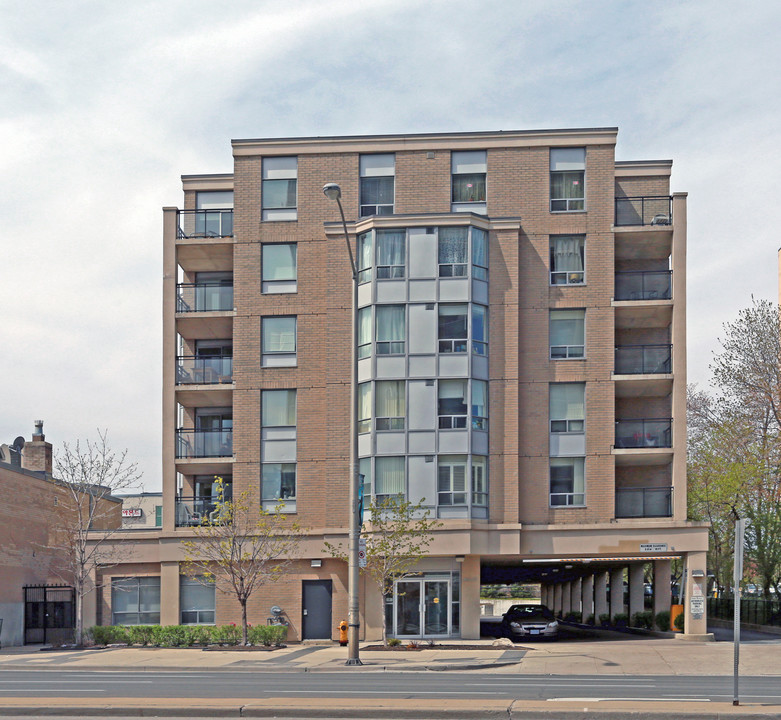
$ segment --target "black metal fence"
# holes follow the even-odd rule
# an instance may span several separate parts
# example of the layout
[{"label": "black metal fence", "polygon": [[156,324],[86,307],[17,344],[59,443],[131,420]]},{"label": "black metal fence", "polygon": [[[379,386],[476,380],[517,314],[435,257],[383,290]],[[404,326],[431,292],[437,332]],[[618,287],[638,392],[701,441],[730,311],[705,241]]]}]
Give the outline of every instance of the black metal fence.
[{"label": "black metal fence", "polygon": [[[776,626],[781,628],[781,600],[767,600],[759,598],[741,598],[741,623]],[[734,599],[730,597],[722,598],[708,598],[707,605],[707,612],[709,617],[732,621],[734,617]]]}]

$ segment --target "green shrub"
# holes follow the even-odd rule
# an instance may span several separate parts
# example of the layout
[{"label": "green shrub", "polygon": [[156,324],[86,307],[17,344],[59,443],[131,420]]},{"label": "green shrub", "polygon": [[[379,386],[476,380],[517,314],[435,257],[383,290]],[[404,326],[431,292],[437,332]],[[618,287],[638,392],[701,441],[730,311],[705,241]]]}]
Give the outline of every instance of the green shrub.
[{"label": "green shrub", "polygon": [[128,642],[130,644],[146,646],[155,642],[154,637],[155,629],[160,627],[158,626],[143,625],[127,626]]},{"label": "green shrub", "polygon": [[581,623],[582,617],[582,613],[578,611],[570,611],[565,615],[564,620],[570,622],[577,623]]},{"label": "green shrub", "polygon": [[396,647],[401,645],[401,641],[397,638],[389,638],[387,641],[387,645],[390,647]]},{"label": "green shrub", "polygon": [[626,627],[628,624],[629,618],[626,613],[616,613],[613,619],[614,624],[618,627]]},{"label": "green shrub", "polygon": [[595,615],[592,613],[587,616],[586,620],[586,624],[590,625],[594,625],[595,623]]},{"label": "green shrub", "polygon": [[683,632],[685,624],[685,617],[683,612],[676,616],[673,623],[676,630]]},{"label": "green shrub", "polygon": [[611,618],[609,613],[600,613],[599,616],[599,621],[602,626],[611,626]]},{"label": "green shrub", "polygon": [[670,611],[660,611],[655,617],[655,623],[657,628],[661,631],[666,632],[670,631]]},{"label": "green shrub", "polygon": [[225,645],[238,645],[242,639],[242,631],[240,627],[232,623],[232,624],[215,627],[213,634],[214,643]]},{"label": "green shrub", "polygon": [[634,627],[648,629],[652,629],[653,623],[653,613],[649,611],[644,611],[635,613],[632,615],[631,624]]},{"label": "green shrub", "polygon": [[105,645],[123,643],[129,643],[127,628],[122,626],[94,626],[88,630],[88,636],[95,645]]}]

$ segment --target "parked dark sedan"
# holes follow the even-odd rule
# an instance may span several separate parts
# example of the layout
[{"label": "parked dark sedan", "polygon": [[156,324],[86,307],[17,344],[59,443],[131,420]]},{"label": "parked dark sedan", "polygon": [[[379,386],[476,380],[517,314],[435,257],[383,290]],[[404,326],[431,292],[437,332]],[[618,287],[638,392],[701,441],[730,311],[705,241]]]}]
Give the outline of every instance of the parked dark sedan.
[{"label": "parked dark sedan", "polygon": [[512,605],[503,616],[501,626],[503,635],[512,640],[519,640],[540,637],[538,638],[556,639],[559,631],[559,624],[552,612],[544,605],[532,604]]}]

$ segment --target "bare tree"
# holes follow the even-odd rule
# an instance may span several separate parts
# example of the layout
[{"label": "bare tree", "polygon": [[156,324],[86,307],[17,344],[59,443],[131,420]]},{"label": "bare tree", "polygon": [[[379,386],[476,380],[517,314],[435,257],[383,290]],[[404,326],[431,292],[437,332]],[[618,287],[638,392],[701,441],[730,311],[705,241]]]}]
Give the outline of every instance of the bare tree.
[{"label": "bare tree", "polygon": [[246,645],[248,641],[247,601],[260,587],[279,578],[297,557],[303,534],[301,527],[282,512],[281,505],[270,512],[262,508],[256,500],[252,500],[247,490],[232,500],[225,498],[223,480],[217,477],[218,500],[214,511],[193,529],[197,539],[182,541],[185,557],[182,569],[186,575],[205,584],[212,584],[223,594],[234,596],[241,607],[242,619],[242,642]]},{"label": "bare tree", "polygon": [[[414,504],[402,497],[388,496],[378,500],[373,497],[369,509],[371,521],[363,536],[366,540],[366,565],[361,571],[373,580],[379,592],[381,600],[381,615],[384,619],[385,600],[393,593],[394,582],[407,576],[426,554],[433,539],[433,531],[442,526],[440,522],[429,517],[429,509],[423,507],[422,502]],[[343,546],[326,542],[325,547],[332,556],[347,561],[347,554]],[[383,619],[382,627],[382,644],[387,645],[387,628]]]},{"label": "bare tree", "polygon": [[126,449],[118,453],[113,451],[108,444],[106,430],[98,431],[98,441],[77,440],[74,446],[64,443],[62,450],[55,454],[54,469],[62,500],[58,505],[53,537],[56,550],[62,561],[58,574],[67,582],[72,582],[75,590],[75,643],[82,644],[84,628],[83,605],[84,597],[95,589],[96,570],[116,565],[127,553],[127,544],[120,546],[111,539],[121,528],[121,501],[113,494],[138,486],[141,476],[136,463],[128,462]]}]

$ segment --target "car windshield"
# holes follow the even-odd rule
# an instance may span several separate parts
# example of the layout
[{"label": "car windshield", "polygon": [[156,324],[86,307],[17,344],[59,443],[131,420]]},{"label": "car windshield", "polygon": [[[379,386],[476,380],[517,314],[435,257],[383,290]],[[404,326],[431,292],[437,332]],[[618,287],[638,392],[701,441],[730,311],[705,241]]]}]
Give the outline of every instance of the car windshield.
[{"label": "car windshield", "polygon": [[507,612],[507,616],[515,620],[527,621],[532,620],[538,620],[543,619],[549,621],[555,619],[552,613],[546,606],[532,605],[516,605],[510,607]]}]

